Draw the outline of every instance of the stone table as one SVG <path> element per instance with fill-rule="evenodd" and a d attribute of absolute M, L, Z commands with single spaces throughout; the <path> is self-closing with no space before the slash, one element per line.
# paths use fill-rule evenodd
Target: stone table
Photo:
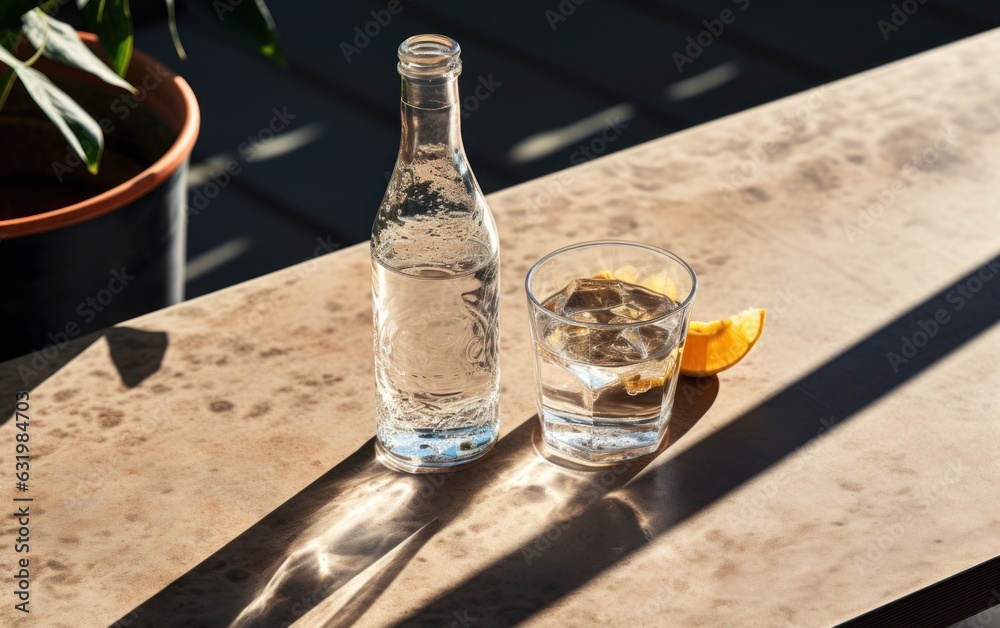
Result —
<path fill-rule="evenodd" d="M 439 625 L 828 625 L 850 619 L 995 557 L 1000 529 L 999 491 L 1000 281 L 998 274 L 1000 171 L 1000 33 L 993 32 L 557 173 L 490 196 L 502 239 L 502 436 L 491 457 L 460 474 L 415 477 L 386 471 L 373 460 L 374 391 L 368 245 L 348 248 L 0 367 L 2 462 L 10 496 L 30 497 L 30 554 L 14 553 L 17 519 L 4 519 L 4 625 L 21 619 L 12 590 L 15 558 L 30 557 L 30 621 L 45 626 L 133 625 Z M 556 247 L 599 238 L 638 240 L 672 250 L 691 262 L 701 278 L 693 318 L 714 320 L 749 306 L 769 308 L 767 332 L 750 357 L 717 378 L 681 381 L 669 445 L 651 459 L 592 473 L 554 465 L 536 453 L 536 412 L 523 278 L 531 263 Z M 14 491 L 15 392 L 30 390 L 31 484 L 25 493 Z M 955 621 L 999 602 L 979 593 L 968 601 L 936 604 L 941 620 Z"/>

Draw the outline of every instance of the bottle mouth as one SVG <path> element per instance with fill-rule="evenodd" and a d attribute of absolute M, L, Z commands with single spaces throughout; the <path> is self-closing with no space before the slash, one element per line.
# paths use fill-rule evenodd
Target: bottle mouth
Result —
<path fill-rule="evenodd" d="M 460 46 L 456 41 L 447 36 L 435 34 L 423 34 L 410 37 L 399 46 L 398 53 L 399 62 L 398 71 L 404 77 L 414 79 L 449 79 L 458 76 L 461 72 Z"/>

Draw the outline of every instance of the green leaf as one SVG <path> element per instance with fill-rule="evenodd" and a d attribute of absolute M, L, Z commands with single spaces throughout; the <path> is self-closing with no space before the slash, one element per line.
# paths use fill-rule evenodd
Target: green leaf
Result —
<path fill-rule="evenodd" d="M 282 54 L 274 21 L 268 8 L 263 0 L 190 0 L 189 5 L 197 9 L 204 15 L 209 16 L 210 21 L 218 22 L 223 28 L 248 40 L 256 46 L 261 53 L 282 65 L 287 64 Z"/>
<path fill-rule="evenodd" d="M 42 2 L 38 0 L 0 0 L 0 30 L 7 29 L 19 30 L 21 26 L 21 15 L 38 7 Z"/>
<path fill-rule="evenodd" d="M 53 84 L 40 72 L 20 61 L 4 48 L 0 46 L 0 62 L 11 68 L 22 82 L 30 96 L 46 115 L 57 127 L 73 149 L 87 164 L 88 171 L 93 173 L 97 172 L 104 146 L 104 138 L 99 124 L 69 96 Z"/>
<path fill-rule="evenodd" d="M 23 15 L 24 34 L 36 49 L 41 49 L 44 56 L 63 64 L 81 69 L 94 75 L 109 84 L 138 94 L 136 89 L 112 70 L 85 45 L 73 27 L 39 11 L 32 11 Z M 46 26 L 48 30 L 46 40 Z"/>
<path fill-rule="evenodd" d="M 174 0 L 165 0 L 168 11 L 168 27 L 175 50 L 179 58 L 186 60 L 187 56 L 180 39 L 176 21 L 175 4 Z"/>
<path fill-rule="evenodd" d="M 111 59 L 114 69 L 120 76 L 124 76 L 127 71 L 131 61 L 133 50 L 133 27 L 129 4 L 129 0 L 81 0 L 79 5 L 91 28 L 98 37 L 102 47 Z"/>
<path fill-rule="evenodd" d="M 0 80 L 0 112 L 1 112 L 8 96 L 16 80 L 16 73 L 12 70 L 8 70 Z"/>

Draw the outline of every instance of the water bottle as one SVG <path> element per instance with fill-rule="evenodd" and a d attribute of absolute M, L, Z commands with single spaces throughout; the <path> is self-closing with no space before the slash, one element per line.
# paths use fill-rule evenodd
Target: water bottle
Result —
<path fill-rule="evenodd" d="M 377 457 L 387 467 L 413 473 L 448 471 L 482 457 L 496 442 L 499 430 L 498 263 L 499 242 L 493 218 L 468 163 L 461 138 L 461 113 L 457 79 L 461 71 L 460 48 L 456 41 L 442 35 L 417 35 L 402 42 L 398 51 L 401 86 L 402 133 L 397 161 L 373 226 L 371 243 L 376 399 Z"/>

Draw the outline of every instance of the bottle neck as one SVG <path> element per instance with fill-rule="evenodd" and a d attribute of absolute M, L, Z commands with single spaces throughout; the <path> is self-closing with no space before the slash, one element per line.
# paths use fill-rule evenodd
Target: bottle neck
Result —
<path fill-rule="evenodd" d="M 429 81 L 411 79 L 403 76 L 401 86 L 401 106 L 402 130 L 399 157 L 407 164 L 424 157 L 442 158 L 446 155 L 464 154 L 461 136 L 460 104 L 457 77 Z"/>

